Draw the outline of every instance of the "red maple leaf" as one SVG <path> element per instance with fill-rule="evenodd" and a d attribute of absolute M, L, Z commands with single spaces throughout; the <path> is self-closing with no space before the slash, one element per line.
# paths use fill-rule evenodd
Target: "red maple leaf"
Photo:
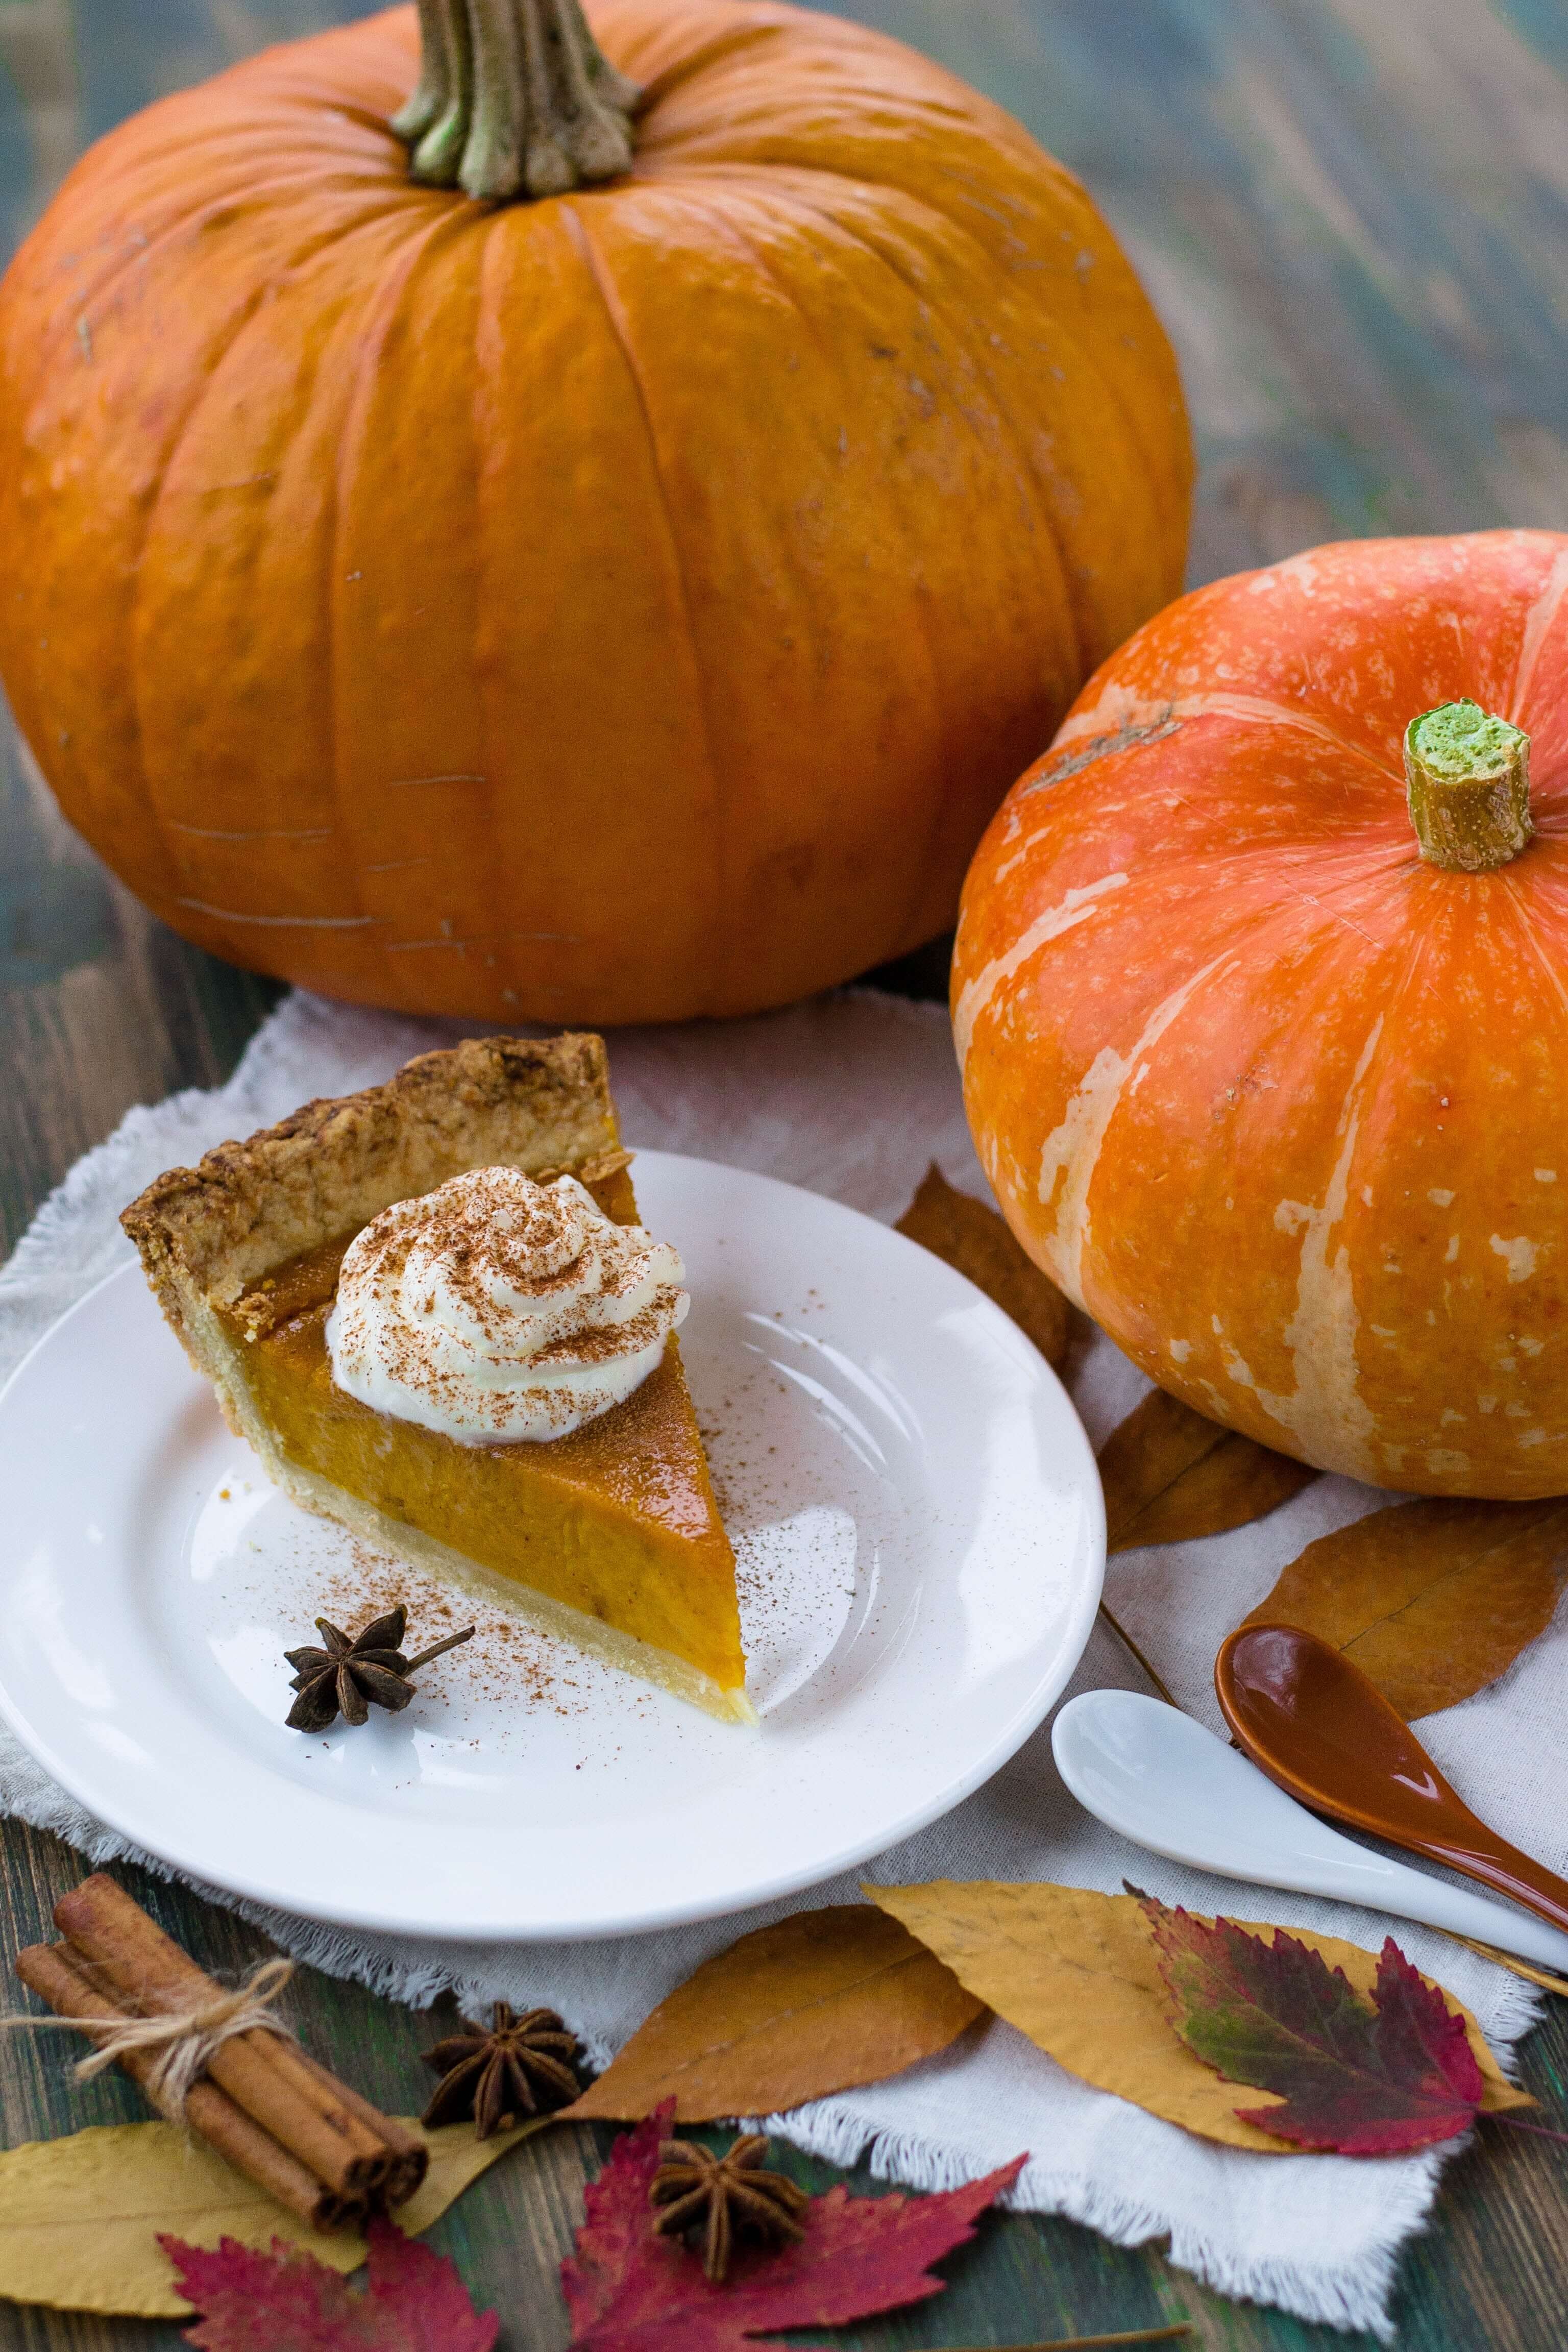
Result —
<path fill-rule="evenodd" d="M 266 2253 L 225 2237 L 216 2251 L 197 2249 L 166 2234 L 158 2240 L 177 2270 L 179 2290 L 201 2315 L 184 2339 L 205 2352 L 490 2352 L 500 2326 L 496 2313 L 477 2314 L 453 2263 L 384 2220 L 374 2220 L 367 2231 L 369 2255 L 364 2285 L 357 2289 L 310 2254 L 276 2237 Z"/>
<path fill-rule="evenodd" d="M 959 2189 L 920 2197 L 851 2198 L 842 2185 L 810 2201 L 802 2242 L 773 2252 L 751 2247 L 737 2254 L 724 2284 L 710 2285 L 698 2261 L 678 2241 L 655 2235 L 647 2190 L 675 2111 L 670 2100 L 617 2141 L 601 2175 L 586 2190 L 584 2222 L 576 2234 L 576 2256 L 563 2263 L 561 2277 L 574 2330 L 570 2352 L 755 2352 L 747 2340 L 763 2331 L 838 2325 L 939 2294 L 945 2282 L 930 2274 L 930 2265 L 973 2236 L 975 2218 L 1016 2179 L 1025 2157 Z"/>
<path fill-rule="evenodd" d="M 1384 1942 L 1370 2001 L 1317 1951 L 1277 1928 L 1271 1945 L 1222 1917 L 1212 1926 L 1142 1896 L 1172 2000 L 1172 2022 L 1186 2044 L 1224 2079 L 1283 2095 L 1285 2105 L 1236 2110 L 1240 2119 L 1304 2148 L 1374 2156 L 1416 2149 L 1456 2136 L 1471 2125 L 1482 2095 L 1482 2078 L 1461 2016 L 1449 2009 L 1440 1990 L 1426 1983 L 1389 1937 Z"/>

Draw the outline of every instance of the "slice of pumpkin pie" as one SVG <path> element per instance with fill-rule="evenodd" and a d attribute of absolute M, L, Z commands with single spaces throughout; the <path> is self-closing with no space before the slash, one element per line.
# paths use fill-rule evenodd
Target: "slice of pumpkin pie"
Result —
<path fill-rule="evenodd" d="M 731 1550 L 717 1509 L 675 1331 L 689 1304 L 679 1255 L 640 1226 L 598 1036 L 568 1034 L 544 1044 L 496 1036 L 417 1057 L 384 1087 L 307 1105 L 284 1122 L 158 1178 L 121 1217 L 170 1324 L 275 1483 L 301 1505 L 410 1563 L 458 1576 L 472 1565 L 507 1579 L 532 1622 L 727 1719 L 749 1720 Z"/>

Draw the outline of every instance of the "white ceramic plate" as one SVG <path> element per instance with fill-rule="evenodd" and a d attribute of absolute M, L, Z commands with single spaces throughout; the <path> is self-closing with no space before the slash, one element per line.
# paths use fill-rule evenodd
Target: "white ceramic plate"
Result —
<path fill-rule="evenodd" d="M 293 1913 L 382 1930 L 477 1939 L 602 1937 L 717 1915 L 805 1886 L 858 1863 L 931 1821 L 984 1781 L 1040 1723 L 1081 1655 L 1100 1593 L 1105 1549 L 1101 1494 L 1088 1443 L 1059 1382 L 1010 1321 L 965 1280 L 914 1244 L 833 1202 L 756 1175 L 670 1155 L 642 1153 L 635 1175 L 647 1223 L 683 1250 L 694 1303 L 681 1341 L 740 1570 L 743 1624 L 760 1730 L 727 1726 L 521 1626 L 498 1580 L 465 1594 L 391 1564 L 279 1496 L 188 1366 L 134 1266 L 108 1278 L 43 1339 L 0 1396 L 0 1463 L 8 1521 L 0 1542 L 0 1710 L 51 1775 L 125 1836 L 197 1878 Z M 427 1669 L 407 1710 L 314 1738 L 287 1731 L 288 1647 L 311 1640 L 318 1612 L 352 1629 L 400 1596 L 410 1602 L 409 1652 L 473 1617 L 479 1635 Z"/>

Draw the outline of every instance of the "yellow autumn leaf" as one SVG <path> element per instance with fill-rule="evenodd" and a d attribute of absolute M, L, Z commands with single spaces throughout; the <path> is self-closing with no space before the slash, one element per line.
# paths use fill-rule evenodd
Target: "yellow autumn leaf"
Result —
<path fill-rule="evenodd" d="M 87 2128 L 58 2140 L 27 2143 L 0 2155 L 0 2294 L 16 2303 L 117 2315 L 187 2319 L 191 2307 L 174 2288 L 170 2263 L 156 2241 L 163 2232 L 207 2249 L 225 2236 L 264 2249 L 278 2236 L 344 2273 L 365 2259 L 364 2241 L 352 2233 L 320 2234 L 279 2205 L 197 2137 L 165 2121 Z M 488 2167 L 542 2126 L 545 2117 L 479 2143 L 468 2122 L 423 2134 L 430 2151 L 430 2168 L 418 2192 L 393 2218 L 412 2235 L 430 2226 Z"/>
<path fill-rule="evenodd" d="M 1285 2155 L 1302 2152 L 1239 2120 L 1235 2108 L 1284 2104 L 1273 2095 L 1228 2084 L 1188 2048 L 1169 2023 L 1167 1997 L 1147 1920 L 1135 1898 L 1049 1885 L 939 1881 L 903 1888 L 867 1886 L 864 1891 L 937 1955 L 968 1990 L 1078 2077 L 1207 2139 L 1261 2153 Z M 1461 2015 L 1483 2078 L 1482 2111 L 1496 2112 L 1535 2103 L 1508 2083 L 1470 2013 L 1446 1993 Z M 1376 1957 L 1343 1939 L 1289 1929 L 1363 1993 L 1370 1993 L 1376 1976 Z M 1252 1934 L 1272 1935 L 1268 1924 L 1236 1922 Z"/>

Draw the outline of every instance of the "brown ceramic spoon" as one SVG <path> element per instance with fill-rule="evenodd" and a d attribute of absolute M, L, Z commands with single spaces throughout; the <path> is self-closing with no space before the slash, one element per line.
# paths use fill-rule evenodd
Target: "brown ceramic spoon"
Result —
<path fill-rule="evenodd" d="M 1496 1835 L 1459 1799 L 1406 1725 L 1373 1683 L 1344 1655 L 1303 1629 L 1284 1625 L 1250 1625 L 1231 1633 L 1219 1651 L 1215 1668 L 1218 1704 L 1239 1745 L 1274 1781 L 1311 1810 L 1439 1861 L 1508 1896 L 1559 1927 L 1568 1929 L 1568 1883 Z"/>

